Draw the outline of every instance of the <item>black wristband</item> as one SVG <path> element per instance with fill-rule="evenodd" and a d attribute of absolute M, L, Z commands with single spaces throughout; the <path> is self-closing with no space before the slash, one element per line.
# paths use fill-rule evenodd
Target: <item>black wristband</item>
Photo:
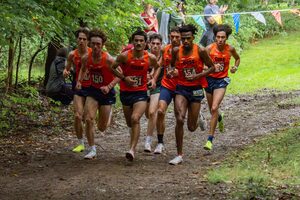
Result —
<path fill-rule="evenodd" d="M 123 81 L 124 81 L 126 77 L 125 75 L 123 78 L 120 79 Z"/>

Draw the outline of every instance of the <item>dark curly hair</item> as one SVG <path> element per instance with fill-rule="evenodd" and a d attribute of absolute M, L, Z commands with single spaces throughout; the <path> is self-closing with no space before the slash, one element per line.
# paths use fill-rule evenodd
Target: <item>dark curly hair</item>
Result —
<path fill-rule="evenodd" d="M 232 33 L 232 28 L 227 24 L 219 24 L 221 25 L 214 26 L 213 31 L 215 36 L 216 36 L 218 32 L 224 31 L 226 34 L 227 39 Z"/>
<path fill-rule="evenodd" d="M 147 35 L 144 31 L 139 28 L 132 34 L 131 39 L 133 42 L 134 38 L 136 35 L 143 36 L 145 40 L 146 43 L 147 39 Z"/>
<path fill-rule="evenodd" d="M 90 41 L 92 37 L 100 37 L 102 40 L 103 45 L 107 40 L 107 37 L 105 33 L 99 29 L 94 29 L 90 31 L 89 35 L 89 39 Z"/>
<path fill-rule="evenodd" d="M 179 28 L 179 31 L 180 33 L 185 32 L 192 32 L 193 35 L 195 35 L 198 30 L 193 24 L 186 24 L 188 25 L 184 25 Z"/>
<path fill-rule="evenodd" d="M 88 39 L 89 35 L 89 29 L 86 27 L 81 27 L 75 31 L 75 35 L 77 39 L 79 37 L 79 33 L 84 33 Z"/>

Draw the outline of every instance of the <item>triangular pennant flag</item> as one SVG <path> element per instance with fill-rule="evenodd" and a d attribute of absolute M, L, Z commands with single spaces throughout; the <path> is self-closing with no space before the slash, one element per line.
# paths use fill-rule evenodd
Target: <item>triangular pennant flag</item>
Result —
<path fill-rule="evenodd" d="M 212 16 L 216 22 L 218 24 L 222 24 L 222 17 L 219 13 L 218 15 L 212 15 Z"/>
<path fill-rule="evenodd" d="M 263 15 L 259 12 L 252 12 L 251 15 L 255 17 L 255 19 L 264 24 L 265 25 L 266 25 L 266 21 Z"/>
<path fill-rule="evenodd" d="M 192 15 L 192 16 L 194 20 L 202 29 L 206 31 L 206 28 L 203 20 L 201 16 L 199 15 Z"/>
<path fill-rule="evenodd" d="M 274 10 L 276 11 L 273 11 L 271 12 L 274 17 L 278 23 L 282 26 L 281 14 L 280 11 Z"/>
<path fill-rule="evenodd" d="M 239 13 L 235 13 L 231 16 L 233 16 L 234 23 L 236 31 L 236 33 L 238 33 L 240 21 L 240 14 Z"/>

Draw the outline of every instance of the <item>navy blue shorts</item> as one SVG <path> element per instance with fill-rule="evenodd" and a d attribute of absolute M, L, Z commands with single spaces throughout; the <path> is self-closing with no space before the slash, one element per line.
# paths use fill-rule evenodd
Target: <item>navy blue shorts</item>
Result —
<path fill-rule="evenodd" d="M 128 91 L 121 91 L 120 94 L 120 100 L 122 104 L 122 105 L 126 106 L 130 106 L 131 107 L 136 103 L 140 101 L 147 101 L 149 97 L 148 96 L 147 91 L 136 91 L 132 92 Z"/>
<path fill-rule="evenodd" d="M 74 94 L 82 97 L 87 97 L 88 95 L 88 89 L 89 88 L 83 87 L 79 90 L 75 89 L 74 92 Z"/>
<path fill-rule="evenodd" d="M 89 88 L 88 89 L 88 96 L 92 97 L 93 98 L 97 101 L 98 101 L 99 105 L 111 105 L 116 103 L 115 90 L 113 89 L 112 88 L 108 94 L 103 94 L 103 92 L 99 89 L 93 88 L 95 87 L 91 87 Z"/>
<path fill-rule="evenodd" d="M 208 87 L 206 88 L 205 89 L 206 92 L 212 94 L 215 89 L 224 88 L 226 88 L 229 83 L 230 83 L 230 79 L 229 77 L 223 78 L 217 78 L 209 77 L 210 76 L 206 77 L 208 83 Z"/>
<path fill-rule="evenodd" d="M 167 88 L 163 86 L 161 86 L 160 89 L 160 93 L 159 100 L 162 100 L 166 102 L 168 106 L 171 102 L 173 98 L 174 101 L 175 95 L 175 91 L 170 90 Z"/>
<path fill-rule="evenodd" d="M 204 94 L 203 90 L 201 86 L 187 86 L 177 85 L 176 88 L 175 94 L 177 95 L 181 95 L 185 97 L 188 101 L 190 103 L 194 102 L 198 102 L 200 103 L 203 99 L 204 98 Z"/>

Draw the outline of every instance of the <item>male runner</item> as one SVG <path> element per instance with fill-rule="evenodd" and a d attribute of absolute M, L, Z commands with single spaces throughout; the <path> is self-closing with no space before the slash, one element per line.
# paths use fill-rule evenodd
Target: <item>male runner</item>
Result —
<path fill-rule="evenodd" d="M 83 158 L 88 159 L 93 159 L 96 155 L 96 147 L 94 141 L 94 123 L 96 115 L 98 109 L 99 113 L 98 122 L 98 127 L 101 132 L 105 131 L 109 124 L 110 119 L 112 110 L 112 104 L 115 104 L 116 101 L 114 87 L 120 80 L 119 78 L 115 78 L 110 68 L 114 60 L 108 53 L 102 50 L 103 46 L 107 39 L 106 35 L 102 31 L 98 29 L 93 29 L 89 35 L 89 39 L 92 50 L 88 55 L 83 56 L 82 61 L 82 67 L 79 76 L 79 80 L 76 87 L 79 89 L 81 88 L 81 83 L 82 79 L 88 70 L 91 77 L 91 86 L 88 90 L 88 94 L 84 108 L 84 117 L 86 124 L 86 134 L 90 148 L 89 153 Z"/>
<path fill-rule="evenodd" d="M 138 30 L 132 34 L 132 40 L 134 48 L 123 53 L 118 56 L 112 66 L 113 73 L 122 80 L 120 83 L 120 99 L 123 106 L 123 110 L 127 125 L 130 129 L 130 133 L 131 137 L 130 142 L 130 149 L 126 154 L 126 158 L 130 161 L 134 160 L 137 145 L 140 133 L 140 119 L 145 112 L 147 105 L 147 101 L 148 97 L 147 92 L 147 72 L 151 66 L 157 69 L 158 65 L 156 59 L 154 55 L 144 50 L 146 44 L 147 36 L 145 32 L 141 30 Z M 155 80 L 153 78 L 150 82 L 151 87 L 155 88 Z M 119 66 L 121 66 L 122 72 L 115 69 Z"/>
<path fill-rule="evenodd" d="M 174 101 L 176 87 L 177 83 L 177 77 L 173 77 L 171 74 L 174 70 L 175 69 L 171 67 L 172 49 L 180 46 L 180 42 L 181 36 L 180 37 L 179 27 L 175 27 L 171 29 L 169 36 L 171 43 L 163 48 L 162 53 L 162 58 L 161 62 L 162 68 L 159 68 L 158 73 L 157 71 L 158 75 L 162 69 L 164 73 L 163 78 L 161 83 L 159 99 L 158 105 L 157 124 L 156 123 L 157 129 L 157 133 L 158 143 L 154 151 L 155 154 L 161 154 L 164 149 L 163 135 L 165 131 L 165 115 L 169 104 L 170 104 L 173 98 Z"/>
<path fill-rule="evenodd" d="M 223 25 L 217 25 L 213 30 L 216 40 L 216 42 L 206 47 L 206 49 L 213 62 L 220 64 L 220 71 L 209 74 L 207 78 L 208 86 L 205 90 L 206 90 L 206 95 L 211 114 L 210 128 L 209 133 L 208 139 L 204 147 L 207 150 L 211 150 L 213 145 L 212 142 L 214 138 L 215 131 L 217 123 L 219 122 L 219 128 L 220 132 L 224 132 L 223 114 L 219 114 L 218 110 L 221 103 L 225 94 L 227 86 L 230 82 L 230 78 L 228 76 L 231 55 L 235 60 L 234 66 L 230 68 L 230 73 L 235 73 L 240 63 L 240 57 L 236 51 L 235 48 L 228 44 L 226 42 L 232 31 L 231 27 L 225 24 Z"/>
<path fill-rule="evenodd" d="M 157 117 L 158 102 L 160 93 L 160 89 L 162 77 L 164 72 L 160 70 L 162 73 L 160 73 L 156 79 L 156 87 L 155 89 L 151 89 L 149 90 L 150 94 L 149 102 L 147 107 L 146 112 L 148 116 L 148 120 L 147 135 L 145 141 L 144 151 L 147 152 L 151 152 L 151 146 L 153 133 L 156 125 Z M 158 64 L 159 63 L 162 57 L 161 51 L 162 39 L 161 35 L 156 33 L 154 33 L 149 37 L 150 43 L 149 41 L 150 48 L 150 52 L 156 56 L 157 60 Z M 153 77 L 154 70 L 152 70 L 150 76 L 151 77 Z"/>
<path fill-rule="evenodd" d="M 85 101 L 87 96 L 87 92 L 86 87 L 87 89 L 90 85 L 90 78 L 88 73 L 87 72 L 81 84 L 82 86 L 83 87 L 79 90 L 75 90 L 74 99 L 73 98 L 75 120 L 74 121 L 74 126 L 76 135 L 78 139 L 78 143 L 80 143 L 71 151 L 76 152 L 81 152 L 85 149 L 84 145 L 83 132 L 83 127 L 82 123 L 83 117 L 83 112 Z M 89 52 L 91 52 L 91 49 L 87 47 L 88 42 L 88 40 L 87 42 L 89 32 L 87 28 L 81 28 L 76 31 L 77 45 L 77 49 L 74 49 L 76 50 L 70 52 L 67 60 L 67 64 L 65 68 L 63 73 L 65 77 L 69 76 L 71 68 L 75 68 L 75 81 L 74 88 L 76 85 L 77 80 L 78 82 L 78 76 L 80 71 L 81 65 L 81 58 Z"/>
<path fill-rule="evenodd" d="M 177 150 L 177 156 L 168 163 L 174 165 L 180 164 L 183 160 L 183 150 L 182 152 L 183 144 L 183 136 L 184 132 L 183 128 L 185 117 L 187 112 L 187 123 L 188 129 L 192 132 L 196 130 L 199 125 L 198 117 L 201 105 L 201 102 L 204 97 L 202 88 L 207 86 L 205 76 L 214 71 L 214 65 L 204 48 L 197 45 L 193 43 L 195 32 L 196 34 L 197 28 L 193 25 L 189 24 L 183 26 L 179 29 L 181 36 L 182 45 L 180 46 L 176 54 L 172 59 L 172 66 L 176 65 L 175 66 L 178 71 L 178 83 L 176 87 L 175 95 L 175 109 L 176 125 L 175 130 Z M 203 71 L 203 61 L 206 66 L 208 66 L 208 70 Z"/>

